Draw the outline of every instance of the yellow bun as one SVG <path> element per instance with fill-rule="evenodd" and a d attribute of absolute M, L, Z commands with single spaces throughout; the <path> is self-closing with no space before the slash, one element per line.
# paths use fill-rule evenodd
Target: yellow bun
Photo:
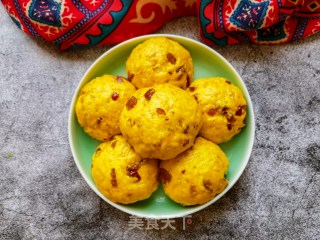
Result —
<path fill-rule="evenodd" d="M 199 79 L 193 82 L 187 90 L 191 94 L 196 98 L 200 107 L 202 115 L 202 121 L 203 123 L 199 135 L 209 140 L 218 144 L 229 140 L 241 131 L 241 128 L 245 126 L 244 120 L 246 115 L 246 101 L 240 89 L 226 79 L 218 77 L 209 78 Z"/>
<path fill-rule="evenodd" d="M 185 91 L 171 84 L 162 84 L 149 88 L 138 89 L 127 102 L 120 116 L 120 128 L 123 135 L 134 148 L 137 153 L 144 158 L 155 158 L 165 160 L 172 158 L 192 146 L 201 126 L 201 115 L 196 102 L 192 96 Z"/>
<path fill-rule="evenodd" d="M 158 173 L 158 161 L 153 159 L 143 159 L 138 155 L 134 151 L 126 140 L 120 135 L 115 137 L 111 140 L 100 144 L 93 155 L 91 172 L 96 185 L 101 192 L 110 200 L 117 203 L 127 204 L 146 199 L 150 197 L 153 192 L 158 188 L 158 181 L 157 177 Z"/>
<path fill-rule="evenodd" d="M 223 151 L 219 147 L 219 146 L 203 138 L 198 137 L 193 147 L 182 153 L 176 157 L 167 161 L 160 161 L 160 178 L 162 181 L 165 193 L 173 200 L 183 205 L 193 205 L 202 204 L 212 200 L 215 196 L 223 191 L 229 182 L 224 177 L 228 169 L 229 163 L 227 158 Z"/>
<path fill-rule="evenodd" d="M 79 124 L 84 128 L 84 131 L 92 137 L 101 141 L 105 141 L 117 134 L 120 134 L 119 123 L 119 117 L 123 107 L 124 107 L 125 103 L 135 90 L 135 87 L 123 77 L 118 76 L 104 75 L 104 76 L 96 78 L 86 84 L 81 90 L 76 103 L 76 113 Z"/>
<path fill-rule="evenodd" d="M 145 41 L 134 48 L 126 63 L 126 71 L 128 75 L 128 80 L 132 82 L 137 88 L 151 87 L 157 84 L 169 83 L 185 89 L 189 84 L 192 81 L 194 73 L 192 59 L 189 52 L 178 43 L 165 37 L 155 37 Z"/>

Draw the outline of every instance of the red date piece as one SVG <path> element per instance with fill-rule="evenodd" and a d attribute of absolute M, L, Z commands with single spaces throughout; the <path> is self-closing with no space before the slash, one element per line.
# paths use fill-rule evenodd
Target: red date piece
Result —
<path fill-rule="evenodd" d="M 209 116 L 213 116 L 218 112 L 219 108 L 212 108 L 210 109 L 209 109 L 207 113 Z"/>
<path fill-rule="evenodd" d="M 112 168 L 111 173 L 111 183 L 113 187 L 117 187 L 116 173 L 114 168 Z"/>
<path fill-rule="evenodd" d="M 174 55 L 172 53 L 168 53 L 167 55 L 167 59 L 171 64 L 175 64 L 176 63 L 176 59 Z"/>
<path fill-rule="evenodd" d="M 113 95 L 111 96 L 112 100 L 116 101 L 119 97 L 119 94 L 115 92 L 111 94 Z"/>
<path fill-rule="evenodd" d="M 172 177 L 170 173 L 165 169 L 164 168 L 160 168 L 159 171 L 159 177 L 163 184 L 167 184 L 166 183 L 171 181 L 171 177 Z"/>
<path fill-rule="evenodd" d="M 234 114 L 237 116 L 241 116 L 243 114 L 246 107 L 246 105 L 242 105 L 244 106 L 239 106 L 237 109 L 236 113 Z"/>
<path fill-rule="evenodd" d="M 130 81 L 131 82 L 134 77 L 134 74 L 133 74 L 129 72 L 128 73 L 128 81 Z"/>
<path fill-rule="evenodd" d="M 164 110 L 162 108 L 158 108 L 157 107 L 156 112 L 161 115 L 165 115 L 166 114 Z"/>
<path fill-rule="evenodd" d="M 189 87 L 190 92 L 194 92 L 196 88 L 194 87 Z"/>
<path fill-rule="evenodd" d="M 137 99 L 133 96 L 127 101 L 126 106 L 128 110 L 132 109 L 137 103 Z"/>
<path fill-rule="evenodd" d="M 151 98 L 155 92 L 155 89 L 152 88 L 148 90 L 144 95 L 146 99 L 146 100 L 150 101 Z"/>
<path fill-rule="evenodd" d="M 140 165 L 138 164 L 134 164 L 133 166 L 129 167 L 127 167 L 127 175 L 131 177 L 136 177 L 138 180 L 139 181 L 141 180 L 141 176 L 139 175 L 138 170 L 140 167 Z"/>
<path fill-rule="evenodd" d="M 198 102 L 198 94 L 195 94 L 193 95 L 196 101 Z"/>

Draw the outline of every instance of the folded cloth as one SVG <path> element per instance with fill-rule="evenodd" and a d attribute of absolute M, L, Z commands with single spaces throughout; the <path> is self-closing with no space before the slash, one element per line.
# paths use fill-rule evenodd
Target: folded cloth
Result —
<path fill-rule="evenodd" d="M 271 44 L 295 41 L 316 33 L 320 31 L 320 0 L 184 0 L 1 0 L 10 16 L 17 26 L 29 35 L 57 44 L 62 50 L 76 47 L 118 43 L 133 37 L 154 32 L 167 22 L 175 18 L 183 16 L 198 16 L 200 25 L 202 41 L 210 45 L 220 45 L 233 44 L 242 42 Z"/>

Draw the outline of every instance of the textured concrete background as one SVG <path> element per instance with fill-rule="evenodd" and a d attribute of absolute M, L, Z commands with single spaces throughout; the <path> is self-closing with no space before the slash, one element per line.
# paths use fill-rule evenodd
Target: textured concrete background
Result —
<path fill-rule="evenodd" d="M 0 11 L 0 186 L 0 239 L 159 239 L 295 239 L 319 239 L 320 235 L 320 89 L 320 40 L 318 35 L 295 44 L 276 46 L 253 46 L 247 45 L 229 46 L 215 49 L 229 60 L 241 74 L 247 85 L 253 101 L 257 125 L 255 144 L 250 161 L 244 173 L 237 183 L 225 196 L 212 206 L 192 216 L 192 223 L 183 230 L 182 219 L 176 220 L 174 226 L 178 229 L 150 230 L 129 229 L 129 215 L 115 209 L 97 197 L 81 177 L 75 165 L 69 148 L 67 134 L 67 116 L 72 95 L 84 72 L 97 57 L 107 50 L 107 46 L 75 51 L 61 52 L 53 46 L 29 38 L 16 28 L 1 6 Z M 198 39 L 198 28 L 196 18 L 184 18 L 172 22 L 164 27 L 160 32 L 178 34 Z"/>

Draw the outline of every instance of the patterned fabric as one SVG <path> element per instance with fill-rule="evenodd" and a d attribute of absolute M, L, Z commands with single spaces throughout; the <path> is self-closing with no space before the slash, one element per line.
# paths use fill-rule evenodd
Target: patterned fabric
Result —
<path fill-rule="evenodd" d="M 204 42 L 211 45 L 220 45 L 233 44 L 241 42 L 270 44 L 285 43 L 299 40 L 314 34 L 320 31 L 320 0 L 227 0 L 202 0 L 198 3 L 201 28 L 201 32 Z"/>
<path fill-rule="evenodd" d="M 233 44 L 242 42 L 272 44 L 296 41 L 320 31 L 320 0 L 194 0 L 1 0 L 11 18 L 18 27 L 28 34 L 54 43 L 63 50 L 70 48 L 100 44 L 115 44 L 133 37 L 154 32 L 167 22 L 177 17 L 194 15 L 199 17 L 202 40 L 209 45 L 220 45 Z"/>

